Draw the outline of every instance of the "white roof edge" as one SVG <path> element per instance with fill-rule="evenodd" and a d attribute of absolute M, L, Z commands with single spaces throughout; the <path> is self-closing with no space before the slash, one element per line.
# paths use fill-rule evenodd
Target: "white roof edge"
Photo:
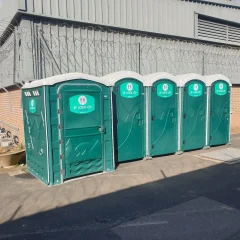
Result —
<path fill-rule="evenodd" d="M 144 78 L 145 86 L 152 86 L 154 83 L 155 82 L 162 79 L 168 79 L 174 82 L 178 85 L 178 83 L 175 79 L 174 75 L 171 74 L 166 72 L 158 72 L 156 73 L 150 74 L 143 76 Z"/>
<path fill-rule="evenodd" d="M 215 74 L 213 75 L 209 75 L 205 76 L 206 81 L 207 85 L 207 86 L 211 86 L 214 82 L 218 80 L 222 80 L 226 81 L 229 85 L 230 86 L 232 86 L 230 79 L 225 76 L 226 75 L 219 74 Z"/>
<path fill-rule="evenodd" d="M 131 71 L 119 71 L 117 72 L 111 73 L 104 76 L 100 78 L 102 80 L 100 81 L 107 82 L 110 86 L 114 86 L 116 82 L 122 79 L 127 78 L 133 78 L 138 80 L 143 83 L 144 87 L 145 86 L 144 77 L 141 75 L 135 72 Z"/>
<path fill-rule="evenodd" d="M 108 86 L 108 82 L 103 82 L 102 83 L 101 78 L 95 76 L 76 72 L 77 73 L 69 73 L 55 76 L 43 79 L 37 80 L 34 81 L 30 83 L 26 83 L 22 88 L 23 89 L 28 89 L 42 86 L 46 86 L 53 85 L 57 83 L 79 79 L 83 79 L 100 83 L 104 85 Z"/>
<path fill-rule="evenodd" d="M 186 83 L 194 79 L 200 80 L 201 81 L 205 83 L 206 85 L 206 82 L 205 77 L 199 74 L 195 73 L 191 73 L 187 74 L 184 74 L 175 76 L 174 79 L 177 83 L 178 82 L 179 85 L 177 85 L 181 87 L 185 86 Z"/>

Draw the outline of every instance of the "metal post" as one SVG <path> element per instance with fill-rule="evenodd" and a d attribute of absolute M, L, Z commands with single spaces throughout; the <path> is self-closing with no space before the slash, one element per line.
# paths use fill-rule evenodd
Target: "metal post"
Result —
<path fill-rule="evenodd" d="M 53 65 L 54 65 L 58 72 L 58 74 L 62 74 L 61 70 L 56 61 L 48 45 L 43 36 L 42 30 L 40 30 L 39 32 L 40 40 L 41 38 L 40 44 L 42 43 L 43 45 L 46 49 L 50 55 L 51 58 L 48 60 L 52 61 Z M 41 47 L 40 45 L 39 47 Z"/>
<path fill-rule="evenodd" d="M 203 66 L 202 67 L 202 74 L 204 77 L 205 73 L 205 51 L 203 51 L 203 55 L 202 62 Z"/>
<path fill-rule="evenodd" d="M 139 74 L 141 74 L 141 46 L 139 42 L 138 44 L 138 48 L 139 56 L 139 60 L 138 58 L 139 64 L 138 62 L 139 66 Z"/>

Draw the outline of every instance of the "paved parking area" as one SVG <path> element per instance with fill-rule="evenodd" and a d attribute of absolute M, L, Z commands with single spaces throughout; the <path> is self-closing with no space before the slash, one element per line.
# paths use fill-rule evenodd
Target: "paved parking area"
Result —
<path fill-rule="evenodd" d="M 183 239 L 191 239 L 193 233 L 191 225 L 187 219 L 183 217 L 174 222 L 175 217 L 164 219 L 164 212 L 168 211 L 173 214 L 177 214 L 180 209 L 182 214 L 190 208 L 193 201 L 200 202 L 194 208 L 196 213 L 193 217 L 195 222 L 194 229 L 195 239 L 224 239 L 231 240 L 240 238 L 240 224 L 238 219 L 240 207 L 240 164 L 229 165 L 194 157 L 199 154 L 210 150 L 202 150 L 189 152 L 179 156 L 174 155 L 158 158 L 148 161 L 140 161 L 120 165 L 115 172 L 77 180 L 53 187 L 47 187 L 29 174 L 14 175 L 4 171 L 0 171 L 0 239 L 112 239 L 140 239 L 136 231 L 131 228 L 120 228 L 126 224 L 134 224 L 139 221 L 148 222 L 155 213 L 161 217 L 153 221 L 164 223 L 162 227 L 156 227 L 149 232 L 148 239 L 160 239 L 155 236 L 161 236 L 165 232 L 163 239 Z M 219 212 L 219 218 L 210 212 L 211 220 L 214 228 L 206 230 L 207 235 L 203 235 L 202 226 L 204 226 L 204 215 L 198 214 L 204 206 L 204 201 L 209 202 L 210 210 L 224 206 L 225 210 Z M 233 135 L 231 147 L 240 148 L 240 135 Z M 148 231 L 148 227 L 143 224 L 140 228 Z M 180 234 L 171 235 L 175 228 Z M 229 223 L 233 220 L 235 224 L 229 229 Z M 230 146 L 221 146 L 213 149 L 222 149 Z M 223 230 L 227 234 L 220 234 Z M 228 232 L 223 229 L 228 227 Z M 226 209 L 231 209 L 229 213 Z M 203 203 L 199 200 L 204 199 Z"/>

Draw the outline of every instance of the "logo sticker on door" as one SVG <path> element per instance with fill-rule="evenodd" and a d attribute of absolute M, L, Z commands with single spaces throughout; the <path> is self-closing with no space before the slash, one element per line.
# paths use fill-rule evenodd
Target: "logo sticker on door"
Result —
<path fill-rule="evenodd" d="M 35 113 L 37 108 L 36 107 L 36 100 L 35 99 L 31 99 L 29 102 L 29 110 L 31 113 Z"/>
<path fill-rule="evenodd" d="M 162 83 L 158 85 L 157 88 L 157 94 L 159 97 L 166 98 L 171 97 L 173 94 L 173 85 L 168 83 Z"/>
<path fill-rule="evenodd" d="M 202 90 L 203 92 L 202 85 L 197 83 L 192 83 L 194 84 L 190 84 L 188 88 L 188 92 L 189 96 L 196 97 L 198 97 L 202 95 Z"/>
<path fill-rule="evenodd" d="M 72 96 L 69 100 L 70 111 L 77 114 L 86 114 L 94 111 L 95 109 L 95 98 L 91 96 L 87 95 L 74 95 L 76 96 Z"/>
<path fill-rule="evenodd" d="M 220 95 L 225 95 L 227 92 L 227 84 L 223 82 L 218 82 L 220 83 L 215 84 L 215 94 L 219 95 L 222 96 Z"/>
<path fill-rule="evenodd" d="M 131 82 L 127 82 L 129 83 L 124 83 L 120 85 L 120 95 L 125 98 L 134 98 L 138 96 L 139 96 L 139 88 L 138 84 Z"/>

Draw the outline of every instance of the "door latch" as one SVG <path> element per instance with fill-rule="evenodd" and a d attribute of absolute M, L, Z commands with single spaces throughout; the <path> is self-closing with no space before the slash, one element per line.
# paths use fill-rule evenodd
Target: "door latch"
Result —
<path fill-rule="evenodd" d="M 155 116 L 152 116 L 152 121 L 155 121 Z"/>
<path fill-rule="evenodd" d="M 99 132 L 103 133 L 103 135 L 106 131 L 106 128 L 103 126 L 102 126 L 98 128 Z"/>
<path fill-rule="evenodd" d="M 39 152 L 39 155 L 42 156 L 43 156 L 44 151 L 43 150 L 42 148 Z"/>
<path fill-rule="evenodd" d="M 183 116 L 184 120 L 186 118 L 186 114 L 184 114 Z"/>

